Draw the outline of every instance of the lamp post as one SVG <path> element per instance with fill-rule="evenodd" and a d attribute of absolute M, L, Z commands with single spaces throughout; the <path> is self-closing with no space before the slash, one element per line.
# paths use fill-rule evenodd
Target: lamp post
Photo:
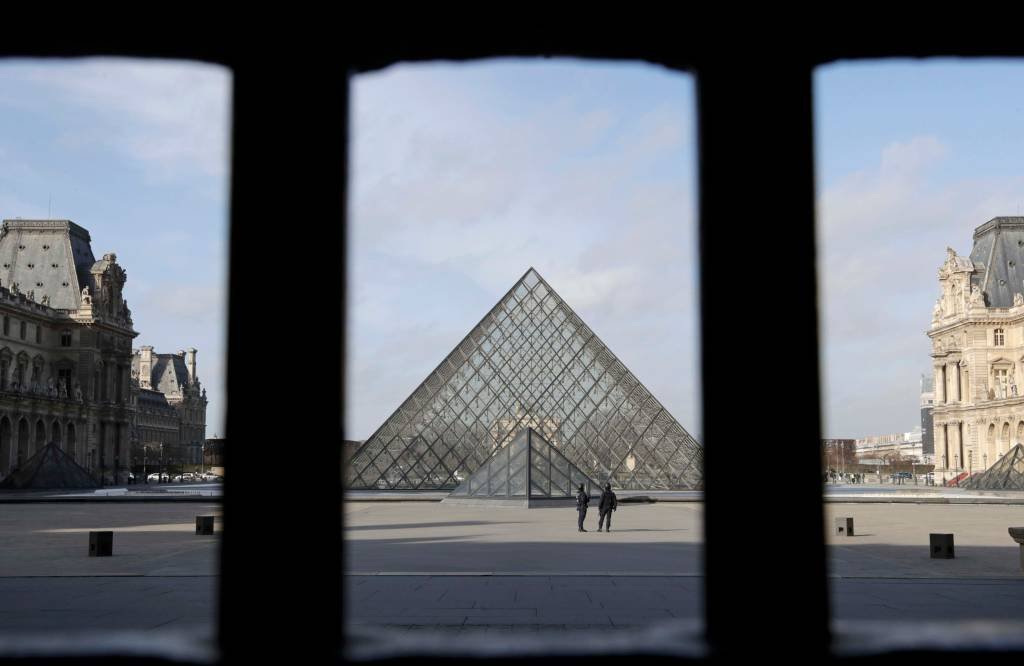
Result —
<path fill-rule="evenodd" d="M 143 447 L 144 451 L 144 466 L 143 473 L 144 483 L 148 484 L 147 465 L 147 461 L 148 447 L 144 443 Z"/>
<path fill-rule="evenodd" d="M 164 474 L 164 445 L 162 441 L 160 444 L 160 463 L 159 482 L 163 482 Z"/>
<path fill-rule="evenodd" d="M 954 469 L 957 473 L 955 480 L 957 487 L 959 486 L 959 478 L 960 464 L 958 454 L 954 454 Z"/>

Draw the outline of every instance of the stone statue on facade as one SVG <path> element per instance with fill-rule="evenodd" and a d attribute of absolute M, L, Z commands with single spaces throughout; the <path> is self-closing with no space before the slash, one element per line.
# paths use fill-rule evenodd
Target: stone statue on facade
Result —
<path fill-rule="evenodd" d="M 42 305 L 49 307 L 50 305 L 50 299 L 48 295 L 44 294 L 41 301 Z"/>
<path fill-rule="evenodd" d="M 943 309 L 942 305 L 941 298 L 938 298 L 933 309 L 933 317 L 932 321 L 936 322 L 940 321 L 943 315 Z"/>
<path fill-rule="evenodd" d="M 1014 296 L 1013 304 L 1015 307 L 1024 305 L 1024 294 L 1019 293 L 1015 293 Z"/>
<path fill-rule="evenodd" d="M 58 382 L 59 390 L 59 397 L 63 399 L 67 399 L 68 395 L 67 386 L 65 381 Z"/>
<path fill-rule="evenodd" d="M 1014 397 L 1018 396 L 1017 386 L 1015 382 L 1015 378 L 1011 375 L 1009 381 L 1010 395 Z"/>
<path fill-rule="evenodd" d="M 82 300 L 82 305 L 92 305 L 92 298 L 89 292 L 89 287 L 86 285 L 82 290 L 81 294 Z"/>
<path fill-rule="evenodd" d="M 976 285 L 971 287 L 969 302 L 972 307 L 979 306 L 984 307 L 984 298 L 980 289 Z"/>
<path fill-rule="evenodd" d="M 83 396 L 81 386 L 76 380 L 73 387 L 75 400 L 79 402 L 83 402 Z"/>
<path fill-rule="evenodd" d="M 19 286 L 17 282 L 13 282 L 10 291 L 12 294 L 16 295 L 20 293 L 19 288 Z"/>

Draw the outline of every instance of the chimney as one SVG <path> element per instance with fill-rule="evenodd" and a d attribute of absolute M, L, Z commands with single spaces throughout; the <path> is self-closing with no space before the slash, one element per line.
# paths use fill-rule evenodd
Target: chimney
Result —
<path fill-rule="evenodd" d="M 196 358 L 197 350 L 194 348 L 189 348 L 187 352 L 186 360 L 189 376 L 190 383 L 195 384 L 198 380 L 196 365 Z"/>
<path fill-rule="evenodd" d="M 151 389 L 153 346 L 141 346 L 139 353 L 139 384 L 140 388 Z"/>

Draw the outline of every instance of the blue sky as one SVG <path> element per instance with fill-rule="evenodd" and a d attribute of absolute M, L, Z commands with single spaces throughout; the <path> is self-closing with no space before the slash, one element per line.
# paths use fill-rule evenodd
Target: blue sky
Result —
<path fill-rule="evenodd" d="M 0 73 L 0 218 L 69 218 L 89 230 L 95 255 L 113 250 L 129 276 L 124 290 L 139 335 L 133 345 L 150 344 L 161 354 L 196 347 L 198 374 L 208 392 L 207 434 L 223 433 L 223 358 L 226 315 L 225 305 L 230 73 L 214 66 L 174 62 L 91 59 L 71 61 L 2 61 Z"/>
<path fill-rule="evenodd" d="M 841 63 L 818 69 L 815 80 L 816 155 L 818 170 L 818 259 L 821 282 L 825 432 L 830 437 L 850 437 L 911 430 L 918 422 L 920 374 L 930 372 L 930 344 L 926 335 L 934 302 L 939 295 L 937 273 L 949 245 L 962 255 L 970 253 L 973 229 L 995 216 L 1024 214 L 1024 67 L 1006 61 L 937 59 L 922 61 L 876 61 L 868 63 Z"/>
<path fill-rule="evenodd" d="M 348 435 L 364 439 L 378 426 L 529 266 L 534 265 L 687 429 L 700 436 L 696 288 L 694 91 L 692 78 L 651 65 L 553 59 L 403 65 L 353 79 L 350 286 Z M 918 377 L 930 367 L 926 331 L 937 290 L 935 274 L 947 245 L 967 254 L 973 229 L 995 215 L 1024 214 L 1024 84 L 1024 70 L 1007 62 L 934 60 L 842 63 L 821 68 L 815 75 L 825 434 L 850 437 L 912 429 L 917 423 Z M 79 61 L 4 61 L 0 72 L 0 217 L 44 217 L 52 200 L 52 216 L 73 219 L 91 231 L 95 253 L 114 250 L 129 273 L 126 293 L 143 343 L 167 352 L 194 345 L 199 351 L 199 374 L 209 392 L 208 435 L 222 430 L 230 72 L 199 64 L 96 59 Z"/>
<path fill-rule="evenodd" d="M 693 79 L 643 64 L 500 60 L 465 64 L 404 65 L 357 77 L 353 83 L 351 221 L 351 297 L 347 424 L 350 438 L 366 439 L 532 265 L 686 428 L 699 435 L 695 233 Z"/>

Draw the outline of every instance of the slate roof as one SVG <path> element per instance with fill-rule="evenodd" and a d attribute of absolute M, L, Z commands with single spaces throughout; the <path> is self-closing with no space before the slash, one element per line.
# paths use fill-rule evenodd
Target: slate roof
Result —
<path fill-rule="evenodd" d="M 978 286 L 986 296 L 986 306 L 1004 308 L 1013 306 L 1014 293 L 1024 293 L 1024 217 L 997 217 L 976 228 L 974 235 L 974 244 L 970 257 L 975 264 L 983 268 L 972 277 L 972 286 Z"/>
<path fill-rule="evenodd" d="M 84 286 L 90 284 L 89 271 L 95 262 L 88 231 L 69 220 L 20 220 L 4 220 L 0 230 L 0 280 L 3 286 L 9 288 L 16 281 L 21 292 L 33 291 L 37 302 L 47 295 L 53 308 L 73 310 L 80 307 L 81 291 Z"/>
<path fill-rule="evenodd" d="M 150 379 L 150 384 L 153 390 L 165 394 L 181 394 L 189 382 L 189 376 L 185 358 L 177 354 L 153 354 L 153 361 Z M 136 352 L 132 358 L 132 367 L 137 374 L 139 368 L 139 356 Z"/>

